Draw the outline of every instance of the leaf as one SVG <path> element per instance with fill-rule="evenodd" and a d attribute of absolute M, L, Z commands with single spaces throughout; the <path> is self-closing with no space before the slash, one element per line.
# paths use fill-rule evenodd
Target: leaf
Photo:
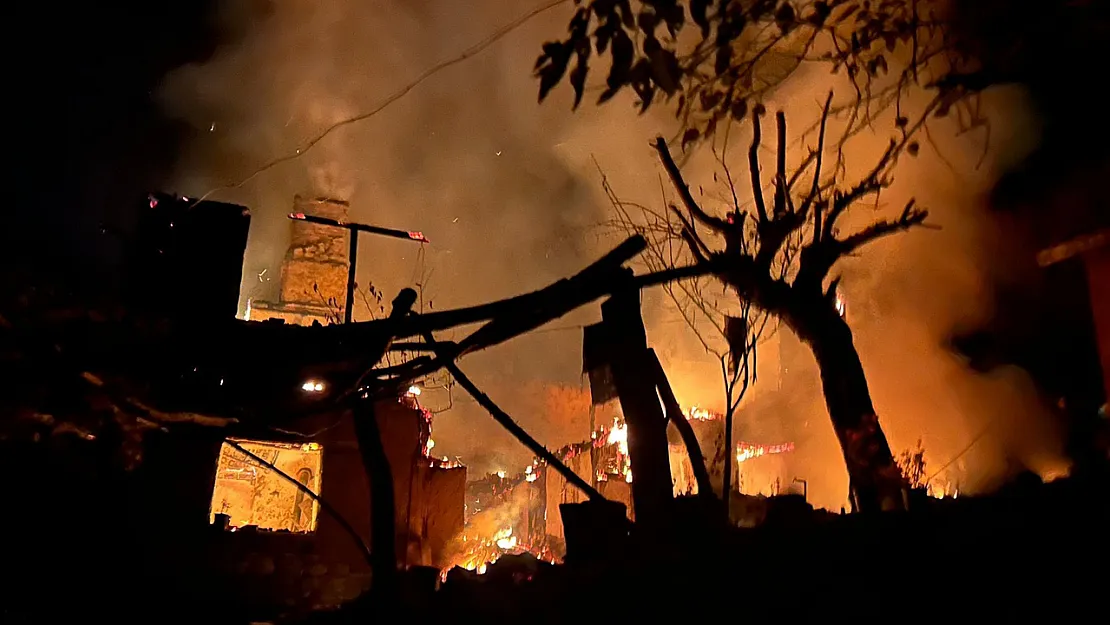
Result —
<path fill-rule="evenodd" d="M 719 103 L 723 96 L 720 92 L 712 91 L 708 91 L 700 93 L 700 101 L 702 110 L 709 111 L 713 110 Z"/>
<path fill-rule="evenodd" d="M 831 13 L 832 9 L 830 7 L 828 2 L 818 1 L 813 4 L 813 9 L 808 18 L 809 22 L 814 25 L 820 25 L 824 23 Z"/>
<path fill-rule="evenodd" d="M 634 13 L 632 9 L 630 0 L 619 0 L 618 4 L 620 11 L 621 20 L 624 26 L 629 29 L 633 28 L 635 24 L 634 17 Z"/>
<path fill-rule="evenodd" d="M 707 10 L 711 0 L 690 0 L 689 9 L 694 23 L 700 28 L 703 39 L 709 36 L 710 26 L 707 16 Z"/>
<path fill-rule="evenodd" d="M 725 323 L 725 332 L 726 338 L 729 348 L 729 369 L 731 373 L 735 373 L 739 368 L 743 359 L 747 355 L 748 349 L 748 324 L 745 318 L 726 316 Z"/>
<path fill-rule="evenodd" d="M 785 34 L 790 32 L 796 25 L 796 14 L 792 5 L 788 3 L 784 2 L 775 13 L 775 21 L 780 30 Z"/>
<path fill-rule="evenodd" d="M 562 42 L 555 41 L 551 42 L 546 42 L 542 44 L 542 52 L 535 63 L 533 70 L 538 72 L 541 67 L 551 60 L 560 56 L 564 47 Z"/>
<path fill-rule="evenodd" d="M 655 82 L 666 94 L 671 95 L 678 90 L 681 77 L 681 67 L 675 54 L 670 50 L 658 47 L 651 55 L 652 67 L 652 76 Z"/>
<path fill-rule="evenodd" d="M 723 45 L 718 48 L 715 55 L 714 66 L 714 70 L 717 75 L 725 75 L 731 65 L 732 53 L 732 49 L 730 45 Z"/>
<path fill-rule="evenodd" d="M 588 45 L 583 48 L 579 49 L 577 56 L 577 62 L 569 77 L 569 81 L 574 91 L 574 100 L 572 106 L 572 110 L 576 110 L 580 104 L 584 93 L 585 84 L 588 73 L 588 61 L 590 49 Z"/>
<path fill-rule="evenodd" d="M 569 47 L 561 43 L 555 43 L 558 47 L 552 49 L 553 54 L 546 59 L 546 64 L 542 63 L 537 72 L 540 78 L 540 84 L 539 101 L 542 102 L 553 88 L 561 81 L 567 69 L 570 60 L 571 52 Z M 545 50 L 549 47 L 545 44 Z"/>
<path fill-rule="evenodd" d="M 911 156 L 917 156 L 919 152 L 920 147 L 918 142 L 914 141 L 907 144 L 907 153 Z"/>
<path fill-rule="evenodd" d="M 908 125 L 909 119 L 903 116 L 897 116 L 895 122 L 896 127 L 900 128 L 904 128 Z"/>
<path fill-rule="evenodd" d="M 688 144 L 696 142 L 700 135 L 700 131 L 696 128 L 689 128 L 684 133 L 681 142 L 681 147 L 684 152 Z"/>
<path fill-rule="evenodd" d="M 738 99 L 733 102 L 731 106 L 730 111 L 732 118 L 736 120 L 741 121 L 747 116 L 747 102 L 743 99 Z"/>
<path fill-rule="evenodd" d="M 628 35 L 622 31 L 617 31 L 613 37 L 611 47 L 611 61 L 610 70 L 606 80 L 607 88 L 598 99 L 599 104 L 608 101 L 622 88 L 630 82 L 630 69 L 634 55 L 634 50 L 632 42 Z"/>

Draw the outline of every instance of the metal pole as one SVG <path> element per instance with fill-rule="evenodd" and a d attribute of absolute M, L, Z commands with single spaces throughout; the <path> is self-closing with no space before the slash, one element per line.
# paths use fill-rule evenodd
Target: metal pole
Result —
<path fill-rule="evenodd" d="M 357 254 L 358 240 L 358 231 L 352 228 L 348 228 L 350 238 L 349 257 L 349 264 L 344 319 L 346 324 L 351 324 L 353 317 L 354 296 L 356 281 Z"/>

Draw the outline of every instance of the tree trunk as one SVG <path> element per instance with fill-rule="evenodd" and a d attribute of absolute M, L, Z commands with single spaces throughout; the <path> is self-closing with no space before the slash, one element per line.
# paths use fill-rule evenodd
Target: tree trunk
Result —
<path fill-rule="evenodd" d="M 861 512 L 904 509 L 904 479 L 896 463 L 873 406 L 865 374 L 848 325 L 838 314 L 825 314 L 822 306 L 817 314 L 809 313 L 804 323 L 792 325 L 802 340 L 810 346 L 819 368 L 826 405 L 844 456 L 850 480 L 850 498 L 854 510 Z"/>

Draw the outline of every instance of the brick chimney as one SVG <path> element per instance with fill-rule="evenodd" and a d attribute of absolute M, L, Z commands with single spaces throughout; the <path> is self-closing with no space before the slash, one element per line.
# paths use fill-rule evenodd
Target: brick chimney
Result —
<path fill-rule="evenodd" d="M 291 242 L 282 267 L 281 286 L 281 303 L 331 307 L 341 309 L 345 306 L 349 243 L 349 233 L 343 229 L 295 220 L 291 220 Z M 296 194 L 292 212 L 344 221 L 348 219 L 349 203 L 342 200 L 320 197 L 311 199 Z"/>

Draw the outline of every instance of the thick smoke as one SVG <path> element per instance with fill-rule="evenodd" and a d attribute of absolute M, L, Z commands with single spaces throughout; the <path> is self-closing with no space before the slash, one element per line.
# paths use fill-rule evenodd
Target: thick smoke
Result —
<path fill-rule="evenodd" d="M 540 43 L 564 31 L 569 9 L 561 6 L 530 21 L 480 54 L 433 76 L 376 116 L 332 134 L 302 157 L 279 165 L 214 198 L 250 205 L 254 219 L 243 284 L 243 300 L 274 296 L 289 230 L 285 217 L 295 193 L 334 195 L 350 200 L 355 220 L 423 231 L 432 242 L 424 251 L 409 242 L 366 237 L 360 249 L 359 283 L 382 289 L 388 299 L 401 288 L 420 283 L 425 308 L 443 309 L 488 301 L 531 290 L 575 272 L 616 241 L 597 225 L 611 217 L 594 161 L 600 164 L 617 192 L 644 203 L 660 202 L 660 177 L 648 140 L 674 131 L 674 123 L 663 109 L 637 118 L 625 100 L 571 114 L 566 88 L 539 107 L 531 68 Z M 372 108 L 429 67 L 451 58 L 541 1 L 354 0 L 291 0 L 278 3 L 234 3 L 219 16 L 235 36 L 206 63 L 183 68 L 167 77 L 161 96 L 168 111 L 195 124 L 199 138 L 181 160 L 173 187 L 192 196 L 248 177 L 262 164 L 289 153 L 329 124 Z M 880 415 L 895 448 L 909 447 L 922 435 L 930 458 L 941 463 L 964 448 L 981 427 L 998 418 L 1007 432 L 1041 422 L 1035 392 L 1019 371 L 988 378 L 969 373 L 943 346 L 952 326 L 985 318 L 1000 243 L 978 205 L 997 172 L 996 160 L 973 174 L 971 150 L 959 141 L 940 150 L 955 162 L 956 175 L 926 148 L 918 163 L 902 166 L 891 206 L 914 192 L 944 230 L 915 233 L 878 244 L 843 269 L 852 322 Z M 569 316 L 540 331 L 462 361 L 477 383 L 551 447 L 582 439 L 585 432 L 558 432 L 545 420 L 543 384 L 579 387 L 581 333 L 575 327 L 597 319 L 595 306 Z M 847 486 L 842 463 L 818 393 L 792 393 L 814 401 L 779 402 L 775 412 L 745 417 L 750 434 L 789 439 L 807 435 L 813 442 L 797 449 L 789 471 L 809 480 L 816 503 L 839 507 Z M 680 401 L 720 407 L 719 367 L 673 313 L 661 292 L 644 295 L 650 338 L 669 370 Z M 530 456 L 468 398 L 455 394 L 451 410 L 438 415 L 435 426 L 436 452 L 460 456 L 477 471 L 523 467 Z M 809 78 L 768 105 L 785 107 L 792 120 L 813 120 L 827 85 Z M 1005 440 L 997 436 L 964 457 L 984 475 L 997 474 Z M 701 153 L 688 166 L 692 182 L 710 187 L 713 158 Z M 992 155 L 1021 149 L 995 124 Z M 852 151 L 863 169 L 885 137 Z M 775 390 L 773 375 L 762 374 L 752 399 Z M 450 403 L 441 391 L 422 397 L 433 411 Z M 761 371 L 776 371 L 775 348 L 761 356 Z M 1012 121 L 1018 109 L 1004 102 L 998 115 Z"/>

